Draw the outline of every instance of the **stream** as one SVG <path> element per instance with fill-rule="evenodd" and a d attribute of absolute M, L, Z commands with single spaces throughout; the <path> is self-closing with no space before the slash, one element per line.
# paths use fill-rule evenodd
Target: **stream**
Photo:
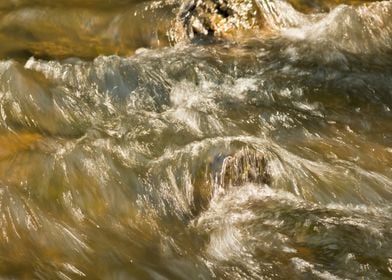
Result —
<path fill-rule="evenodd" d="M 0 0 L 0 279 L 330 279 L 392 279 L 392 1 L 218 0 L 195 1 L 89 0 Z"/>

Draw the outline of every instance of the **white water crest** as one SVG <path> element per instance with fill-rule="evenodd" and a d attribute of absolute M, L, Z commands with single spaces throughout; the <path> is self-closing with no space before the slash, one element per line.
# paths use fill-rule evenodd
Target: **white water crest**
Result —
<path fill-rule="evenodd" d="M 354 53 L 372 54 L 384 51 L 390 51 L 392 47 L 392 42 L 391 38 L 392 30 L 392 20 L 390 16 L 392 12 L 392 3 L 389 1 L 382 1 L 356 7 L 342 5 L 338 6 L 325 15 L 315 20 L 310 19 L 302 22 L 299 27 L 285 29 L 283 34 L 289 38 L 305 41 L 320 46 L 334 47 L 347 52 Z"/>

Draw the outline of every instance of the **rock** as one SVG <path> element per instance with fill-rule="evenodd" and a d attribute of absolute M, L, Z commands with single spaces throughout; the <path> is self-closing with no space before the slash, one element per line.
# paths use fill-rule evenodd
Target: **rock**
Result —
<path fill-rule="evenodd" d="M 307 0 L 289 0 L 285 1 L 281 0 L 189 0 L 184 2 L 180 9 L 178 17 L 184 31 L 185 37 L 191 40 L 197 39 L 226 38 L 236 37 L 250 31 L 254 34 L 260 34 L 261 31 L 268 35 L 270 30 L 296 26 L 307 21 L 308 14 L 314 14 L 326 12 L 340 4 L 361 4 L 376 1 L 374 0 L 317 0 L 313 1 Z"/>
<path fill-rule="evenodd" d="M 267 161 L 264 155 L 257 151 L 252 149 L 244 148 L 232 155 L 225 157 L 222 163 L 221 170 L 219 176 L 217 176 L 218 180 L 218 184 L 223 187 L 239 186 L 247 183 L 262 184 L 271 184 L 271 179 L 270 174 L 268 170 Z"/>
<path fill-rule="evenodd" d="M 222 37 L 229 36 L 238 31 L 247 30 L 254 28 L 259 28 L 261 23 L 257 8 L 253 0 L 189 0 L 184 3 L 180 9 L 179 18 L 185 30 L 186 35 L 191 39 L 199 37 Z"/>

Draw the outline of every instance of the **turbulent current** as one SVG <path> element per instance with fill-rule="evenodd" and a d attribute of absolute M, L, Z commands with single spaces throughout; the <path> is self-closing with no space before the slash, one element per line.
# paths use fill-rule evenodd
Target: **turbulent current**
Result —
<path fill-rule="evenodd" d="M 173 1 L 98 1 L 0 0 L 0 279 L 392 279 L 392 1 L 285 1 L 281 0 Z"/>

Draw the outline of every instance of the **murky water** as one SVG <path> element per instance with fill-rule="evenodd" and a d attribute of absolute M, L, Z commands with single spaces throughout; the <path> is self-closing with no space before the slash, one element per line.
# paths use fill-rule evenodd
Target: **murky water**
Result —
<path fill-rule="evenodd" d="M 392 279 L 392 2 L 338 1 L 233 1 L 233 6 L 216 8 L 219 14 L 210 19 L 211 6 L 173 1 L 97 1 L 1 0 L 0 9 L 0 279 Z"/>

